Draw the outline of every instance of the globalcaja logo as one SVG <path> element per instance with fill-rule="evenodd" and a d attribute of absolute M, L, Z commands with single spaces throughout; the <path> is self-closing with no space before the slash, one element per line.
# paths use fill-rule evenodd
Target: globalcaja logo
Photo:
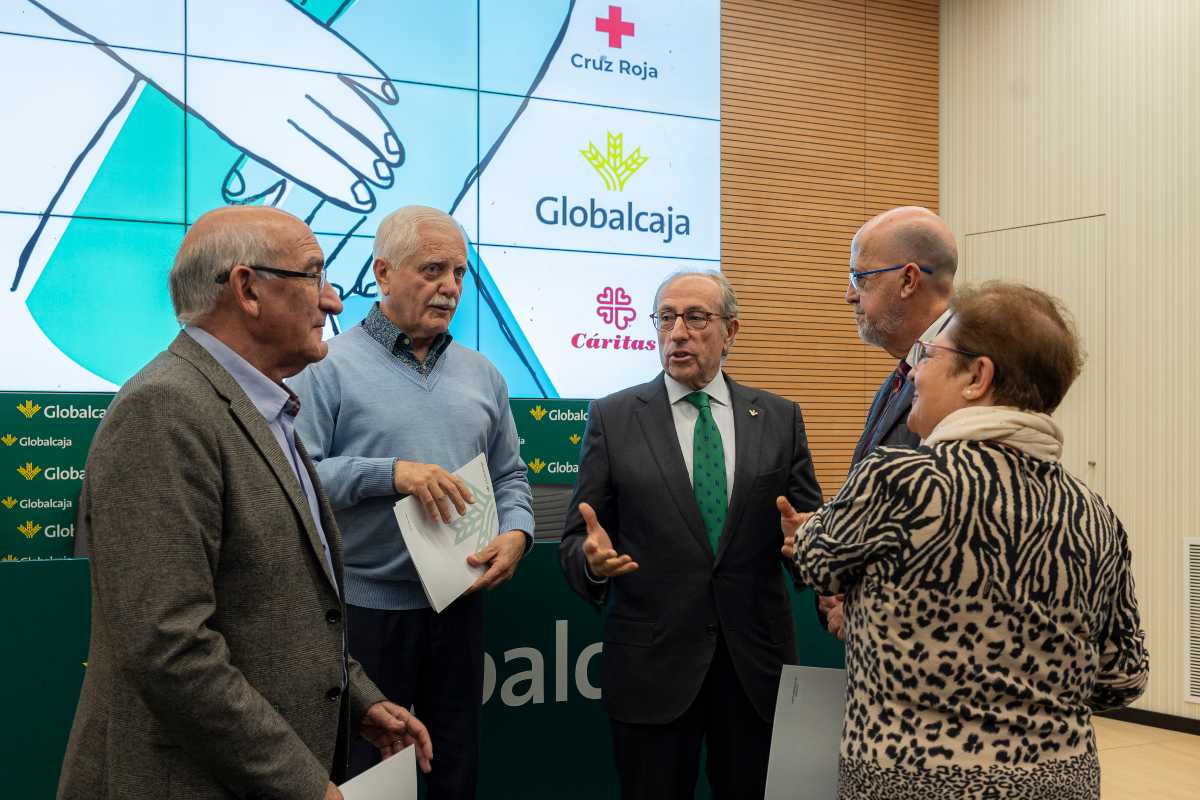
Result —
<path fill-rule="evenodd" d="M 33 465 L 31 462 L 27 462 L 27 464 L 16 468 L 17 472 L 28 481 L 32 481 L 38 474 L 42 472 L 42 467 Z"/>
<path fill-rule="evenodd" d="M 569 62 L 573 68 L 618 76 L 619 80 L 656 80 L 659 76 L 659 68 L 646 61 L 631 60 L 618 56 L 615 61 L 603 51 L 594 56 L 586 56 L 580 52 L 572 53 Z M 604 40 L 608 50 L 623 49 L 626 42 L 636 38 L 637 25 L 624 17 L 624 11 L 621 6 L 609 5 L 607 16 L 595 18 L 595 31 L 604 35 L 598 38 Z"/>
<path fill-rule="evenodd" d="M 7 554 L 0 560 L 8 562 L 15 562 L 19 560 L 16 556 L 11 554 Z"/>
<path fill-rule="evenodd" d="M 17 504 L 17 500 L 11 496 L 9 496 L 0 501 L 0 504 L 3 504 L 6 508 L 10 510 Z"/>
<path fill-rule="evenodd" d="M 0 442 L 1 440 L 6 446 L 10 446 L 16 442 L 18 438 L 11 434 L 7 434 L 0 438 Z"/>
<path fill-rule="evenodd" d="M 31 539 L 41 530 L 42 526 L 31 521 L 27 521 L 24 523 L 17 526 L 17 530 L 24 535 L 27 539 Z"/>
<path fill-rule="evenodd" d="M 625 330 L 636 317 L 636 312 L 632 304 L 632 299 L 623 287 L 604 287 L 602 292 L 596 296 L 597 304 L 596 314 L 607 324 L 613 325 L 619 330 Z"/>
<path fill-rule="evenodd" d="M 659 235 L 663 244 L 669 244 L 677 237 L 686 237 L 691 235 L 690 217 L 669 205 L 663 210 L 648 210 L 638 207 L 632 199 L 621 206 L 609 207 L 594 197 L 588 198 L 586 204 L 574 202 L 565 194 L 541 196 L 536 203 L 534 211 L 538 221 L 545 225 L 640 234 L 649 233 Z M 614 134 L 610 130 L 607 134 L 607 150 L 603 153 L 589 140 L 588 149 L 580 151 L 585 160 L 602 179 L 607 191 L 623 191 L 630 178 L 649 161 L 649 157 L 642 154 L 640 145 L 625 156 L 623 133 Z"/>
<path fill-rule="evenodd" d="M 549 412 L 539 404 L 529 411 L 530 415 L 539 423 L 546 415 Z"/>
<path fill-rule="evenodd" d="M 18 443 L 23 447 L 51 448 L 60 449 L 69 449 L 73 444 L 73 440 L 67 437 L 43 436 L 23 436 L 19 438 L 13 436 L 10 434 L 0 439 L 5 445 L 10 445 L 14 443 Z"/>
<path fill-rule="evenodd" d="M 455 532 L 455 545 L 471 538 L 475 538 L 475 551 L 479 552 L 494 538 L 498 524 L 494 503 L 485 511 L 485 503 L 474 503 L 468 507 L 468 512 L 449 524 Z M 485 499 L 492 497 L 491 486 L 478 486 L 463 480 L 473 497 Z"/>
<path fill-rule="evenodd" d="M 596 172 L 600 175 L 608 191 L 623 191 L 628 180 L 646 164 L 650 157 L 642 155 L 640 146 L 636 147 L 628 156 L 624 155 L 623 133 L 615 135 L 607 132 L 607 152 L 602 152 L 590 140 L 587 149 L 579 151 Z"/>
<path fill-rule="evenodd" d="M 23 403 L 16 406 L 17 410 L 21 412 L 25 417 L 26 419 L 30 419 L 41 410 L 41 406 L 32 402 L 31 400 L 26 399 Z"/>
<path fill-rule="evenodd" d="M 581 442 L 581 437 L 577 434 L 572 434 L 568 438 L 572 445 L 577 445 Z"/>
<path fill-rule="evenodd" d="M 536 456 L 532 461 L 528 462 L 528 467 L 536 474 L 540 474 L 547 464 Z"/>

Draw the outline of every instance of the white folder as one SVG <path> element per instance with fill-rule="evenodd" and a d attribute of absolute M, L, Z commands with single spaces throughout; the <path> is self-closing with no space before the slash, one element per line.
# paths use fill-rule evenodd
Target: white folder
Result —
<path fill-rule="evenodd" d="M 846 680 L 845 670 L 784 665 L 776 704 L 766 788 L 765 800 L 833 800 L 837 795 L 840 744 L 845 704 Z"/>

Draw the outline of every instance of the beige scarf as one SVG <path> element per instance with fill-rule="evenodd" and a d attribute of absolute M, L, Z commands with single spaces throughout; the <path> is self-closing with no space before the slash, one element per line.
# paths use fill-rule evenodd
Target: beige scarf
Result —
<path fill-rule="evenodd" d="M 1012 447 L 1035 458 L 1055 462 L 1061 458 L 1063 438 L 1062 431 L 1050 416 L 1043 413 L 1024 411 L 1008 406 L 973 406 L 954 411 L 942 419 L 922 444 L 931 445 L 939 442 L 960 440 L 991 441 Z"/>

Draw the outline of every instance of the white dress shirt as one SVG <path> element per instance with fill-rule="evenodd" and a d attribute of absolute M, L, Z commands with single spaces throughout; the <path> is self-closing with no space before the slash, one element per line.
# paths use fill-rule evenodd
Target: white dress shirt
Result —
<path fill-rule="evenodd" d="M 735 424 L 729 388 L 722 372 L 718 371 L 716 377 L 707 385 L 700 390 L 709 395 L 711 413 L 722 439 L 727 483 L 727 500 L 731 498 L 734 480 L 735 462 Z M 690 482 L 694 482 L 693 470 L 694 438 L 695 425 L 699 415 L 699 409 L 683 398 L 695 391 L 664 373 L 664 378 L 677 436 Z"/>

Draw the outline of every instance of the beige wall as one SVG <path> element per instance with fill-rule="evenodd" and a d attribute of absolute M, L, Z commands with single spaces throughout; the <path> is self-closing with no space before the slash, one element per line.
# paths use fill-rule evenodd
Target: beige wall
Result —
<path fill-rule="evenodd" d="M 822 491 L 831 496 L 844 480 L 872 395 L 895 361 L 858 341 L 851 311 L 844 303 L 850 238 L 864 220 L 884 209 L 903 204 L 938 206 L 938 0 L 722 0 L 722 267 L 740 294 L 743 328 L 727 366 L 735 378 L 797 400 L 803 410 Z"/>
<path fill-rule="evenodd" d="M 1078 399 L 1060 412 L 1074 439 L 1065 442 L 1071 465 L 1101 490 L 1130 531 L 1140 603 L 1153 663 L 1150 686 L 1137 708 L 1200 719 L 1200 706 L 1184 701 L 1183 538 L 1196 533 L 1200 510 L 1200 439 L 1195 406 L 1200 383 L 1200 265 L 1192 263 L 1200 249 L 1200 8 L 1196 0 L 943 0 L 941 6 L 941 211 L 959 237 L 964 278 L 1014 277 L 1048 286 L 1071 303 L 1087 338 L 1090 360 Z"/>

